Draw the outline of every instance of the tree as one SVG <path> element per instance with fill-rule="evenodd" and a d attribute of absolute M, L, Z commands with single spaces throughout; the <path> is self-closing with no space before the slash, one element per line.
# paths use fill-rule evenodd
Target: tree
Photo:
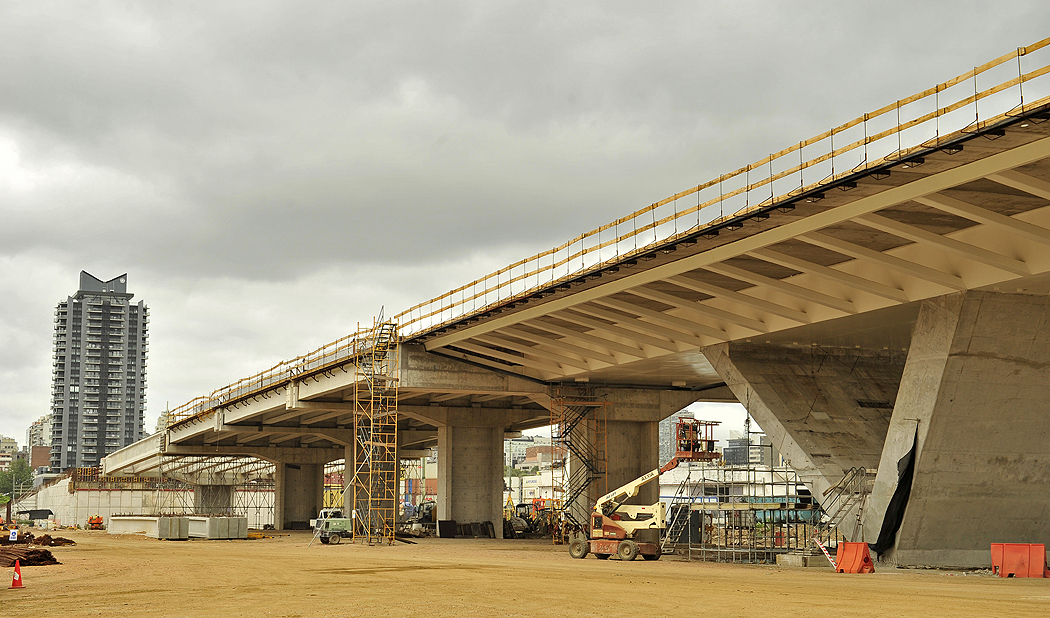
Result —
<path fill-rule="evenodd" d="M 18 459 L 12 463 L 10 470 L 0 472 L 0 494 L 17 495 L 24 493 L 25 489 L 32 486 L 33 478 L 33 472 L 26 460 Z"/>
<path fill-rule="evenodd" d="M 508 466 L 505 466 L 504 471 L 504 477 L 516 477 L 527 476 L 528 472 Z"/>

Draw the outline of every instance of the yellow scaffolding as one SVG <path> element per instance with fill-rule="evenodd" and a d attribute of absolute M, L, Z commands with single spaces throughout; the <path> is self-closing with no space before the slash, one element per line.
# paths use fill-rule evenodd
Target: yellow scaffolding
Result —
<path fill-rule="evenodd" d="M 384 321 L 380 318 L 375 322 L 364 343 L 364 348 L 356 364 L 356 377 L 354 387 L 354 476 L 351 487 L 351 515 L 355 520 L 353 535 L 354 542 L 359 538 L 371 545 L 384 542 L 391 545 L 394 541 L 395 525 L 398 505 L 399 467 L 397 452 L 397 393 L 399 377 L 398 329 L 395 321 Z"/>

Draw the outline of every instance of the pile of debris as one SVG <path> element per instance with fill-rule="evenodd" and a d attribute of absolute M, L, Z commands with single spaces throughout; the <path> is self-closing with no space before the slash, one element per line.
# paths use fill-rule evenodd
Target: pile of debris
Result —
<path fill-rule="evenodd" d="M 0 546 L 23 545 L 34 545 L 48 547 L 52 547 L 72 545 L 76 545 L 75 541 L 62 537 L 52 537 L 46 533 L 37 538 L 30 532 L 19 531 L 16 540 L 10 540 L 9 536 L 0 536 Z"/>
<path fill-rule="evenodd" d="M 0 567 L 13 567 L 16 560 L 18 560 L 21 566 L 38 566 L 57 565 L 62 563 L 57 561 L 49 550 L 45 549 L 34 549 L 27 547 L 16 547 L 11 546 L 0 548 Z"/>
<path fill-rule="evenodd" d="M 52 547 L 76 545 L 76 542 L 70 539 L 62 537 L 52 537 L 47 534 L 43 535 L 32 540 L 31 544 L 44 547 Z"/>

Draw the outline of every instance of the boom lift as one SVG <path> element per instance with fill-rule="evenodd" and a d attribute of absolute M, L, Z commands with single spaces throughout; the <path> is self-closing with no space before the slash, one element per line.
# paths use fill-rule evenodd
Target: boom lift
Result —
<path fill-rule="evenodd" d="M 589 553 L 594 553 L 598 559 L 607 559 L 615 553 L 622 560 L 633 560 L 640 554 L 647 560 L 655 560 L 660 558 L 659 531 L 666 527 L 666 507 L 661 501 L 651 505 L 623 505 L 624 501 L 636 495 L 641 487 L 660 476 L 661 470 L 655 469 L 598 499 L 590 518 L 590 540 L 576 538 L 570 544 L 570 555 L 575 558 L 584 558 Z"/>
<path fill-rule="evenodd" d="M 581 559 L 592 553 L 599 559 L 607 559 L 615 553 L 621 560 L 635 560 L 639 554 L 646 560 L 658 560 L 661 554 L 660 545 L 660 534 L 667 527 L 666 506 L 662 501 L 651 505 L 626 505 L 622 503 L 638 494 L 640 488 L 676 467 L 683 461 L 710 461 L 720 456 L 714 449 L 714 441 L 711 434 L 716 422 L 680 419 L 675 428 L 676 455 L 661 468 L 655 469 L 599 498 L 596 503 L 589 519 L 589 539 L 577 537 L 570 544 L 569 550 L 571 557 Z"/>

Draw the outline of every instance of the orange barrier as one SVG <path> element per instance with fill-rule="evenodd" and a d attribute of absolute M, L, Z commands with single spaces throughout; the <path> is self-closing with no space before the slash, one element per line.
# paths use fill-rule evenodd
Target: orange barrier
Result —
<path fill-rule="evenodd" d="M 991 543 L 991 552 L 993 572 L 1001 577 L 1034 578 L 1050 578 L 1050 571 L 1047 567 L 1045 544 Z"/>
<path fill-rule="evenodd" d="M 868 543 L 839 542 L 835 561 L 837 573 L 874 573 L 875 569 L 869 551 Z"/>

